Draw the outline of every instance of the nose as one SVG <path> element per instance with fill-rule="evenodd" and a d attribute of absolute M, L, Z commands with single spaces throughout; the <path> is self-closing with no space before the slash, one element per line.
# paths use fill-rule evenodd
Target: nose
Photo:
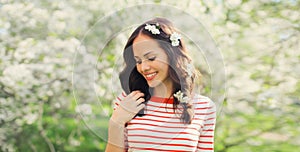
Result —
<path fill-rule="evenodd" d="M 141 66 L 141 69 L 144 73 L 144 71 L 148 71 L 150 68 L 150 66 L 148 62 L 147 61 L 143 61 L 140 66 Z"/>

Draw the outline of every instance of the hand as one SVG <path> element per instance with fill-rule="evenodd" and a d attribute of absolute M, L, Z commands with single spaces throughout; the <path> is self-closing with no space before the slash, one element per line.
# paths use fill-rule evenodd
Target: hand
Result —
<path fill-rule="evenodd" d="M 134 117 L 139 111 L 145 107 L 145 104 L 140 104 L 146 100 L 143 98 L 141 98 L 145 95 L 142 92 L 138 91 L 134 91 L 132 92 L 124 98 L 124 100 L 120 102 L 120 104 L 113 113 L 111 120 L 119 124 L 124 125 Z"/>

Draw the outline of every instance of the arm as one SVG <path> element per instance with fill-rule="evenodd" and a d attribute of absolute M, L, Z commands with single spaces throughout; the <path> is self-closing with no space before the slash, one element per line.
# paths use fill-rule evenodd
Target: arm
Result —
<path fill-rule="evenodd" d="M 208 106 L 208 110 L 206 111 L 206 115 L 202 130 L 199 139 L 197 149 L 198 152 L 213 152 L 214 150 L 214 132 L 216 121 L 216 109 L 215 104 L 211 101 L 210 101 Z"/>
<path fill-rule="evenodd" d="M 125 139 L 124 135 L 125 123 L 124 125 L 120 123 L 116 122 L 111 118 L 109 122 L 108 135 L 108 140 L 106 148 L 106 152 L 123 152 L 125 149 L 125 142 L 124 144 Z"/>
<path fill-rule="evenodd" d="M 108 133 L 108 142 L 106 148 L 106 152 L 123 152 L 125 149 L 125 142 L 124 134 L 125 124 L 133 118 L 145 105 L 140 103 L 144 102 L 144 98 L 141 98 L 145 95 L 139 91 L 133 91 L 120 102 L 118 107 L 116 107 L 111 117 L 109 122 Z"/>

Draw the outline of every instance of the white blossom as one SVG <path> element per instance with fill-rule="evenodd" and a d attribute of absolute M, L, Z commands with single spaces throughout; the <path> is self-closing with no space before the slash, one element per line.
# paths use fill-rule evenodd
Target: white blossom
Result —
<path fill-rule="evenodd" d="M 178 33 L 175 32 L 171 34 L 170 38 L 172 46 L 178 46 L 179 44 L 179 40 L 181 39 L 181 35 Z"/>
<path fill-rule="evenodd" d="M 153 34 L 156 35 L 156 34 L 160 34 L 160 32 L 158 28 L 157 29 L 157 25 L 154 25 L 146 24 L 145 29 L 149 31 Z"/>
<path fill-rule="evenodd" d="M 94 112 L 92 112 L 92 108 L 90 104 L 80 104 L 82 105 L 77 105 L 75 109 L 75 110 L 77 113 L 81 113 L 83 115 L 90 115 Z"/>
<path fill-rule="evenodd" d="M 180 89 L 179 91 L 174 94 L 174 98 L 175 96 L 178 100 L 179 101 L 181 102 L 179 103 L 188 103 L 190 99 L 186 96 L 182 96 L 184 95 L 181 91 Z"/>
<path fill-rule="evenodd" d="M 25 120 L 28 125 L 29 123 L 29 125 L 34 123 L 38 118 L 38 114 L 36 113 L 30 113 L 24 116 L 24 120 Z"/>

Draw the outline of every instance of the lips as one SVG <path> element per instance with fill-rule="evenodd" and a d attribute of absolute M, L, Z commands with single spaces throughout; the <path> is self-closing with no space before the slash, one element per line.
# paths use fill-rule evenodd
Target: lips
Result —
<path fill-rule="evenodd" d="M 152 72 L 154 73 L 150 73 L 144 74 L 144 75 L 147 81 L 150 81 L 154 79 L 158 72 Z"/>

